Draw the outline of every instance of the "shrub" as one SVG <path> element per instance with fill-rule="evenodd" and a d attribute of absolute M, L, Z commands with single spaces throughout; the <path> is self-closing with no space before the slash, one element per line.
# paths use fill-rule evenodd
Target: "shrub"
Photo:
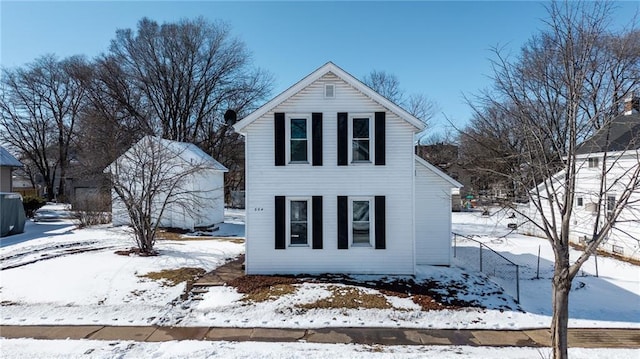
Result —
<path fill-rule="evenodd" d="M 46 204 L 46 200 L 44 198 L 37 196 L 27 196 L 23 197 L 23 206 L 27 217 L 31 218 L 33 217 L 36 210 L 37 210 Z"/>

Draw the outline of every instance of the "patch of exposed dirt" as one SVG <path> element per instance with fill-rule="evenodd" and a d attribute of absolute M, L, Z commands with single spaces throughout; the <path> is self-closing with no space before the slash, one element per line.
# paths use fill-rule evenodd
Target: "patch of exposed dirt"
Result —
<path fill-rule="evenodd" d="M 142 275 L 138 275 L 141 277 L 148 278 L 153 280 L 162 281 L 164 285 L 174 286 L 182 282 L 192 283 L 207 272 L 201 268 L 185 267 L 184 268 L 164 270 L 159 272 L 152 272 Z"/>
<path fill-rule="evenodd" d="M 136 255 L 141 257 L 145 257 L 156 256 L 160 253 L 154 250 L 151 252 L 144 252 L 138 248 L 134 247 L 131 248 L 127 250 L 118 250 L 113 253 L 115 254 L 125 256 Z"/>
<path fill-rule="evenodd" d="M 428 280 L 417 282 L 412 278 L 402 278 L 394 279 L 382 278 L 378 280 L 360 281 L 354 279 L 347 275 L 325 274 L 316 276 L 301 275 L 297 276 L 280 276 L 246 275 L 226 283 L 236 288 L 239 293 L 247 294 L 246 298 L 255 297 L 257 301 L 273 299 L 280 295 L 291 294 L 295 289 L 294 284 L 305 283 L 317 283 L 340 284 L 351 286 L 346 288 L 336 286 L 330 287 L 333 292 L 332 296 L 311 304 L 300 305 L 301 308 L 390 308 L 391 306 L 383 295 L 410 299 L 424 310 L 459 309 L 465 307 L 485 308 L 477 302 L 459 299 L 457 294 L 465 291 L 464 283 L 443 283 Z M 357 287 L 378 290 L 381 295 L 365 293 Z"/>
<path fill-rule="evenodd" d="M 295 306 L 306 309 L 342 309 L 389 309 L 393 307 L 382 294 L 365 293 L 362 289 L 356 287 L 346 286 L 348 287 L 331 285 L 327 289 L 333 293 L 330 297 L 321 299 L 313 303 L 301 304 Z"/>
<path fill-rule="evenodd" d="M 227 284 L 236 288 L 239 293 L 248 294 L 264 290 L 272 286 L 281 285 L 292 285 L 300 282 L 298 279 L 292 276 L 275 276 L 253 275 L 244 275 L 227 283 Z"/>

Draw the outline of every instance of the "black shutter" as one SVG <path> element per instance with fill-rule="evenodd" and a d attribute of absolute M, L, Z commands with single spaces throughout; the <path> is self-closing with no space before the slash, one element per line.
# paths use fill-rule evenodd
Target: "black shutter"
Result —
<path fill-rule="evenodd" d="M 323 249 L 323 205 L 322 196 L 312 196 L 312 221 L 313 231 L 312 235 L 313 239 L 312 248 L 315 249 Z"/>
<path fill-rule="evenodd" d="M 337 116 L 337 162 L 338 166 L 347 165 L 348 163 L 348 113 L 338 113 Z"/>
<path fill-rule="evenodd" d="M 286 217 L 285 196 L 275 196 L 275 249 L 285 249 L 286 245 L 286 238 L 285 240 L 286 232 Z"/>
<path fill-rule="evenodd" d="M 286 144 L 285 131 L 285 113 L 274 113 L 274 124 L 275 134 L 274 138 L 275 146 L 275 166 L 285 166 L 285 148 Z"/>
<path fill-rule="evenodd" d="M 348 239 L 349 235 L 348 230 L 348 198 L 345 196 L 337 196 L 337 231 L 338 249 L 348 249 Z"/>
<path fill-rule="evenodd" d="M 375 165 L 385 165 L 385 150 L 386 145 L 385 130 L 385 112 L 376 112 L 375 115 Z"/>
<path fill-rule="evenodd" d="M 312 113 L 312 166 L 322 166 L 323 159 L 322 156 L 323 147 L 322 138 L 322 113 Z"/>
<path fill-rule="evenodd" d="M 375 249 L 386 249 L 386 223 L 385 196 L 375 196 Z"/>

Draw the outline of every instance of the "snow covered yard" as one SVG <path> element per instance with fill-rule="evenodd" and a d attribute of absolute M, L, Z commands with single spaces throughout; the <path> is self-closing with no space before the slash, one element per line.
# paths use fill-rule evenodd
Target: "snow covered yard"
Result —
<path fill-rule="evenodd" d="M 42 233 L 41 237 L 0 249 L 1 267 L 5 268 L 0 273 L 0 318 L 5 325 L 39 324 L 161 325 L 166 322 L 173 322 L 172 312 L 185 288 L 185 282 L 173 286 L 143 276 L 151 272 L 188 267 L 198 268 L 209 271 L 242 253 L 244 249 L 243 244 L 222 240 L 206 240 L 178 241 L 158 240 L 156 246 L 161 255 L 153 257 L 126 256 L 115 254 L 116 251 L 127 250 L 135 245 L 129 228 L 104 226 L 77 230 L 70 221 L 59 223 L 31 223 L 24 235 L 29 235 L 29 228 L 36 226 Z M 53 231 L 42 231 L 49 227 Z"/>
<path fill-rule="evenodd" d="M 0 272 L 0 317 L 6 325 L 53 324 L 151 325 L 309 328 L 339 326 L 486 329 L 508 329 L 548 327 L 550 323 L 552 254 L 548 243 L 541 239 L 511 233 L 506 224 L 509 220 L 502 211 L 488 217 L 475 212 L 454 213 L 454 231 L 482 241 L 506 257 L 521 265 L 520 287 L 521 305 L 483 274 L 455 267 L 420 266 L 415 277 L 351 276 L 348 283 L 333 282 L 314 283 L 310 280 L 294 283 L 281 292 L 269 292 L 262 300 L 255 300 L 231 286 L 213 287 L 199 297 L 180 299 L 185 289 L 185 282 L 174 286 L 143 276 L 151 272 L 188 267 L 209 271 L 242 253 L 244 246 L 234 240 L 158 240 L 157 245 L 160 255 L 156 257 L 121 256 L 113 253 L 133 246 L 128 228 L 106 226 L 77 230 L 68 225 L 36 224 L 40 226 L 52 226 L 54 232 L 44 232 L 42 237 L 0 249 L 1 267 L 6 268 Z M 640 327 L 640 267 L 613 259 L 600 257 L 598 261 L 599 277 L 593 276 L 592 261 L 585 265 L 585 276 L 578 277 L 571 295 L 570 327 Z M 366 283 L 409 280 L 434 287 L 429 295 L 445 305 L 439 310 L 421 305 L 415 290 L 398 295 Z M 244 234 L 243 211 L 229 210 L 220 230 L 206 235 L 240 237 Z M 348 292 L 351 297 L 362 296 L 380 302 L 378 306 L 327 304 Z M 538 248 L 541 254 L 539 279 L 535 279 Z M 462 308 L 448 306 L 453 300 L 461 303 Z M 458 246 L 476 245 L 459 241 Z"/>
<path fill-rule="evenodd" d="M 154 257 L 120 256 L 114 252 L 132 247 L 131 233 L 126 228 L 106 226 L 77 230 L 70 221 L 51 223 L 28 223 L 39 238 L 0 248 L 0 280 L 0 319 L 6 325 L 53 324 L 152 325 L 311 328 L 320 327 L 389 327 L 487 329 L 507 329 L 549 327 L 551 311 L 550 278 L 552 266 L 552 253 L 546 240 L 514 234 L 505 226 L 509 219 L 500 212 L 488 218 L 476 212 L 454 213 L 454 231 L 481 241 L 521 266 L 521 301 L 519 305 L 496 284 L 483 274 L 459 268 L 420 266 L 415 277 L 351 276 L 348 283 L 306 280 L 276 289 L 258 300 L 240 292 L 234 286 L 212 287 L 200 297 L 180 298 L 185 288 L 185 282 L 174 286 L 143 276 L 152 272 L 189 267 L 211 270 L 243 252 L 245 247 L 236 240 L 210 240 L 201 235 L 240 237 L 244 236 L 243 211 L 227 211 L 226 222 L 216 233 L 195 233 L 196 240 L 159 240 L 156 245 L 161 255 Z M 338 356 L 361 357 L 421 357 L 492 358 L 498 356 L 513 358 L 548 357 L 547 348 L 412 347 L 396 346 L 382 347 L 293 343 L 172 342 L 156 343 L 81 341 L 43 341 L 28 339 L 5 339 L 0 342 L 2 354 L 11 357 L 114 357 L 231 357 L 285 357 L 326 358 Z M 584 276 L 578 277 L 571 295 L 570 327 L 640 327 L 640 268 L 614 259 L 599 257 L 598 261 L 599 277 L 595 277 L 592 261 L 586 264 Z M 440 283 L 432 288 L 435 295 L 475 304 L 467 307 L 426 310 L 411 297 L 380 290 L 370 283 L 411 280 L 417 283 Z M 570 354 L 577 358 L 633 357 L 638 354 L 631 350 L 571 349 Z M 337 299 L 348 296 L 368 298 L 376 305 L 352 303 L 342 306 Z M 541 254 L 539 279 L 535 279 L 538 248 Z M 459 246 L 474 246 L 474 243 L 458 242 Z"/>
<path fill-rule="evenodd" d="M 549 325 L 551 314 L 551 280 L 553 273 L 553 254 L 551 246 L 547 240 L 518 234 L 507 227 L 507 223 L 519 223 L 522 219 L 509 217 L 512 213 L 492 207 L 490 216 L 482 216 L 481 212 L 469 212 L 453 213 L 453 232 L 468 236 L 483 243 L 520 266 L 520 306 L 530 315 L 539 318 L 538 322 L 529 322 L 531 326 L 545 327 Z M 640 267 L 629 263 L 608 257 L 599 256 L 590 258 L 583 266 L 580 274 L 575 278 L 570 296 L 569 310 L 570 314 L 569 327 L 617 327 L 640 328 Z M 458 246 L 477 249 L 477 243 L 459 238 Z M 581 253 L 576 250 L 571 250 L 571 257 L 574 261 Z M 499 283 L 505 279 L 496 279 Z M 466 267 L 466 264 L 457 264 Z"/>

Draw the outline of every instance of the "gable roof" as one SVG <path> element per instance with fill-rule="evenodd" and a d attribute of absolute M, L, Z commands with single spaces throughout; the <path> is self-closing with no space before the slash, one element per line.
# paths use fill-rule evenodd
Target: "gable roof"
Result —
<path fill-rule="evenodd" d="M 23 167 L 23 164 L 7 151 L 4 147 L 0 146 L 0 166 L 5 167 Z"/>
<path fill-rule="evenodd" d="M 228 172 L 228 169 L 193 143 L 180 142 L 171 140 L 164 139 L 154 136 L 145 136 L 135 144 L 132 146 L 142 146 L 149 140 L 159 141 L 160 144 L 180 157 L 184 161 L 188 163 L 192 163 L 194 162 L 203 165 L 211 166 L 215 170 L 224 172 Z M 107 167 L 106 171 L 110 167 Z M 131 150 L 130 148 L 127 152 Z"/>
<path fill-rule="evenodd" d="M 455 188 L 459 188 L 464 187 L 462 184 L 452 178 L 442 171 L 437 167 L 431 164 L 417 155 L 414 155 L 415 161 L 429 170 L 449 183 Z"/>
<path fill-rule="evenodd" d="M 628 115 L 623 114 L 616 117 L 607 125 L 598 130 L 593 136 L 581 143 L 575 152 L 579 155 L 602 152 L 611 152 L 640 149 L 640 113 L 636 112 Z"/>
<path fill-rule="evenodd" d="M 238 122 L 233 127 L 237 132 L 241 132 L 247 126 L 271 110 L 302 90 L 328 73 L 332 73 L 371 99 L 408 122 L 419 130 L 423 130 L 426 126 L 423 122 L 403 109 L 399 106 L 381 95 L 333 63 L 328 62 L 322 66 L 253 112 Z"/>

